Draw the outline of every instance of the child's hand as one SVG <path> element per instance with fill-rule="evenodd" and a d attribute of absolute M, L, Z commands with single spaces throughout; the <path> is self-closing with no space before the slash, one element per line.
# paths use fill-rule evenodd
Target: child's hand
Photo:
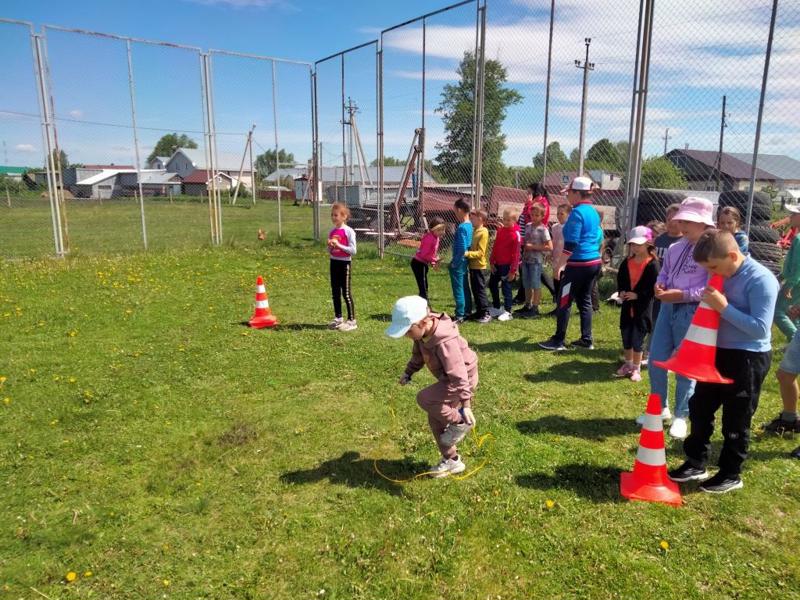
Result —
<path fill-rule="evenodd" d="M 526 243 L 524 247 L 526 249 L 524 250 L 531 251 L 536 250 L 536 248 L 534 244 L 530 243 Z"/>
<path fill-rule="evenodd" d="M 788 300 L 792 300 L 792 288 L 788 286 L 787 285 L 783 291 L 783 293 L 784 297 Z"/>
<path fill-rule="evenodd" d="M 655 293 L 655 297 L 662 302 L 671 303 L 679 301 L 683 299 L 683 291 L 679 289 L 669 289 L 667 290 L 660 286 L 656 286 Z"/>
<path fill-rule="evenodd" d="M 511 282 L 515 280 L 517 276 L 517 272 L 515 271 L 511 272 L 509 272 L 508 276 L 507 274 L 506 280 L 509 282 Z"/>
<path fill-rule="evenodd" d="M 432 263 L 432 267 L 433 269 L 438 271 L 439 269 L 440 264 L 437 260 Z"/>
<path fill-rule="evenodd" d="M 800 317 L 800 305 L 793 305 L 788 308 L 787 312 L 788 316 L 792 319 L 796 319 Z"/>
<path fill-rule="evenodd" d="M 463 414 L 465 422 L 470 425 L 475 425 L 476 420 L 472 411 L 471 408 L 465 407 L 461 410 L 463 410 Z"/>
<path fill-rule="evenodd" d="M 630 291 L 626 292 L 623 292 L 622 296 L 624 300 L 629 301 L 637 300 L 638 296 L 635 292 Z"/>
<path fill-rule="evenodd" d="M 702 296 L 702 301 L 718 312 L 722 312 L 727 306 L 728 302 L 724 295 L 721 292 L 710 286 L 706 286 Z"/>
<path fill-rule="evenodd" d="M 399 380 L 399 384 L 402 385 L 406 385 L 411 382 L 411 376 L 406 373 L 403 373 Z"/>

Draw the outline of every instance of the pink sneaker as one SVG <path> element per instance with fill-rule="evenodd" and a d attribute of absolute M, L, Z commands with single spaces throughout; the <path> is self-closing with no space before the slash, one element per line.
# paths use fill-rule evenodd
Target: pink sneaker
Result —
<path fill-rule="evenodd" d="M 629 363 L 625 363 L 616 371 L 615 376 L 621 378 L 626 377 L 630 375 L 633 367 Z"/>
<path fill-rule="evenodd" d="M 631 381 L 636 382 L 640 382 L 642 379 L 640 369 L 635 367 L 631 370 L 630 375 L 630 377 Z"/>

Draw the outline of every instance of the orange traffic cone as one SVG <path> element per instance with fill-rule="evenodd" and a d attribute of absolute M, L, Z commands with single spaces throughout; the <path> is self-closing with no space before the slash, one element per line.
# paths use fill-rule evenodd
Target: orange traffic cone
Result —
<path fill-rule="evenodd" d="M 673 356 L 665 361 L 654 361 L 655 365 L 696 381 L 711 383 L 730 384 L 733 380 L 723 377 L 717 370 L 715 364 L 717 337 L 720 320 L 720 313 L 710 307 L 705 302 L 701 302 L 694 315 L 690 326 L 684 339 Z M 708 285 L 722 292 L 723 279 L 720 275 L 713 275 L 710 279 Z"/>
<path fill-rule="evenodd" d="M 257 281 L 257 286 L 255 307 L 255 311 L 249 322 L 250 327 L 256 328 L 275 327 L 278 323 L 277 318 L 272 314 L 269 303 L 262 276 L 258 276 Z"/>
<path fill-rule="evenodd" d="M 683 503 L 678 485 L 667 477 L 664 436 L 661 415 L 662 409 L 660 395 L 651 393 L 648 400 L 644 424 L 640 434 L 640 441 L 633 471 L 622 473 L 620 479 L 620 491 L 623 496 L 629 499 L 664 503 L 677 506 Z"/>

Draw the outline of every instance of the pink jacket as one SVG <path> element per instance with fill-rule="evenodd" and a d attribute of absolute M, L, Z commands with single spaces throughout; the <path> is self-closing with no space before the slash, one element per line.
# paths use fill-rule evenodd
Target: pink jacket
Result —
<path fill-rule="evenodd" d="M 422 237 L 420 246 L 414 258 L 419 261 L 427 264 L 434 265 L 439 262 L 439 258 L 437 254 L 440 241 L 439 237 L 430 232 L 426 232 Z"/>
<path fill-rule="evenodd" d="M 426 365 L 438 381 L 447 383 L 448 394 L 458 397 L 464 407 L 470 407 L 473 394 L 468 375 L 471 370 L 477 367 L 477 355 L 470 349 L 466 340 L 460 336 L 458 328 L 447 314 L 433 314 L 438 319 L 434 331 L 428 339 L 415 341 L 412 348 L 412 356 L 404 372 L 410 377 Z"/>

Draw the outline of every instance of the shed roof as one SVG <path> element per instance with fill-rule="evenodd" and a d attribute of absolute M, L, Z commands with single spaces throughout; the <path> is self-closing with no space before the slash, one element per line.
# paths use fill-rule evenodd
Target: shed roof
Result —
<path fill-rule="evenodd" d="M 800 160 L 795 159 L 786 155 L 764 154 L 758 154 L 758 168 L 770 173 L 778 179 L 785 180 L 800 180 Z M 749 166 L 752 166 L 752 153 L 728 153 L 733 157 L 744 162 Z"/>
<path fill-rule="evenodd" d="M 136 173 L 135 169 L 103 169 L 101 172 L 76 182 L 76 185 L 93 185 L 116 176 L 121 173 Z"/>

